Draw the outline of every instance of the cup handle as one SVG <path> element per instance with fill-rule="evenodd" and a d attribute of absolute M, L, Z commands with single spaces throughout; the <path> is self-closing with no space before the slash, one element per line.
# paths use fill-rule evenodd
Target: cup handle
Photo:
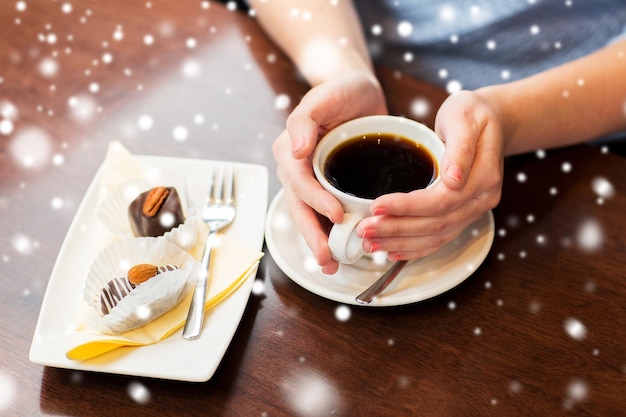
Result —
<path fill-rule="evenodd" d="M 351 264 L 355 262 L 365 254 L 363 247 L 363 241 L 356 233 L 356 227 L 363 217 L 352 213 L 344 213 L 343 223 L 334 224 L 329 235 L 329 248 L 334 259 L 343 264 Z"/>

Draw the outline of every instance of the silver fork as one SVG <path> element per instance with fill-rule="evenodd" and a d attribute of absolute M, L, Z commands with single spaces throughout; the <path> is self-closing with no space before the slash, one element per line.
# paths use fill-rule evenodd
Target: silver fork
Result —
<path fill-rule="evenodd" d="M 216 168 L 212 167 L 210 173 L 210 182 L 205 204 L 202 210 L 202 218 L 208 227 L 209 231 L 206 241 L 201 263 L 203 268 L 198 277 L 194 291 L 183 333 L 183 337 L 190 340 L 198 338 L 201 333 L 204 316 L 204 307 L 212 252 L 217 232 L 232 223 L 236 214 L 234 198 L 234 176 L 233 167 L 229 165 Z"/>

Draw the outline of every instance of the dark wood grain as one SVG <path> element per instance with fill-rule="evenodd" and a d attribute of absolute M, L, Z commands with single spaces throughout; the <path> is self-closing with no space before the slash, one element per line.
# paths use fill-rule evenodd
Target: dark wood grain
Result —
<path fill-rule="evenodd" d="M 25 11 L 17 11 L 16 2 L 0 2 L 0 106 L 13 105 L 12 132 L 0 135 L 0 331 L 0 415 L 267 416 L 490 416 L 618 416 L 626 410 L 626 322 L 625 249 L 626 165 L 624 158 L 585 145 L 507 159 L 503 200 L 495 211 L 497 235 L 491 252 L 479 270 L 458 287 L 431 300 L 407 306 L 379 309 L 352 307 L 348 321 L 336 319 L 337 303 L 321 298 L 296 285 L 278 269 L 269 255 L 264 257 L 257 278 L 265 284 L 264 294 L 251 296 L 240 326 L 216 374 L 207 383 L 185 383 L 42 367 L 28 362 L 28 352 L 48 278 L 74 213 L 111 140 L 118 139 L 135 153 L 243 161 L 266 165 L 270 171 L 270 198 L 279 190 L 269 145 L 283 128 L 285 117 L 307 89 L 290 63 L 246 14 L 228 10 L 216 2 L 126 1 L 73 2 L 71 13 L 63 13 L 61 1 L 29 1 Z M 432 126 L 436 110 L 446 93 L 386 68 L 378 68 L 393 113 L 417 118 Z M 35 167 L 26 166 L 12 154 L 15 138 L 34 127 L 49 149 Z M 581 233 L 585 224 L 596 225 L 602 239 L 598 246 L 585 250 Z M 71 97 L 94 103 L 95 112 L 82 119 L 75 116 Z M 613 185 L 615 194 L 602 200 L 591 184 L 599 177 Z M 44 77 L 38 68 L 45 58 L 56 59 L 58 74 Z M 584 325 L 585 337 L 572 337 L 565 328 L 571 319 Z M 148 132 L 138 128 L 136 120 L 146 113 L 156 122 Z M 128 394 L 138 383 L 150 394 L 144 403 Z M 184 142 L 174 139 L 172 130 L 184 125 L 190 134 Z M 415 114 L 415 100 L 426 100 L 430 112 Z M 200 70 L 192 79 L 181 74 L 194 66 Z M 289 97 L 289 105 L 276 107 L 277 97 Z M 123 40 L 113 38 L 118 25 L 123 31 Z M 143 41 L 149 33 L 155 38 L 151 46 Z M 194 122 L 195 115 L 203 115 L 203 124 Z M 191 49 L 186 42 L 192 37 L 197 45 Z M 90 91 L 90 84 L 98 83 L 98 92 Z M 110 64 L 102 56 L 111 53 Z"/>

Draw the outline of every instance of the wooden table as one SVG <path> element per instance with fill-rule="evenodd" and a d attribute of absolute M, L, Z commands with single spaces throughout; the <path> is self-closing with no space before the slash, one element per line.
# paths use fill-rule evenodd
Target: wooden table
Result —
<path fill-rule="evenodd" d="M 242 322 L 217 372 L 207 383 L 189 383 L 60 369 L 31 364 L 27 355 L 50 273 L 75 211 L 111 140 L 119 140 L 135 153 L 240 161 L 266 165 L 270 171 L 270 199 L 279 189 L 269 145 L 283 127 L 286 115 L 307 89 L 283 55 L 261 32 L 253 19 L 214 2 L 112 1 L 80 2 L 9 1 L 0 3 L 0 330 L 0 414 L 14 416 L 55 415 L 89 416 L 104 415 L 318 416 L 408 416 L 623 415 L 626 408 L 626 314 L 625 255 L 626 161 L 621 157 L 585 145 L 507 160 L 505 188 L 500 206 L 495 210 L 496 236 L 492 250 L 479 270 L 457 288 L 425 302 L 394 308 L 351 307 L 349 320 L 337 320 L 338 303 L 319 297 L 298 286 L 278 269 L 269 254 L 264 257 L 257 278 L 265 281 L 264 293 L 250 297 Z M 414 98 L 429 100 L 432 111 L 422 120 L 430 124 L 444 93 L 409 78 L 380 69 L 393 113 L 410 116 Z M 143 114 L 152 116 L 153 128 L 143 130 L 137 122 Z M 137 386 L 149 395 L 131 396 Z"/>

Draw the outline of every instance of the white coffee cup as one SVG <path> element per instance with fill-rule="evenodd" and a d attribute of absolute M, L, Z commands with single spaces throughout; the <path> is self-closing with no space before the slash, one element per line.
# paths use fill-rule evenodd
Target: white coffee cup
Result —
<path fill-rule="evenodd" d="M 424 187 L 416 187 L 416 189 L 433 187 L 439 180 L 439 167 L 445 148 L 443 141 L 430 129 L 426 126 L 413 120 L 396 116 L 381 115 L 364 117 L 352 120 L 341 125 L 328 132 L 319 142 L 314 152 L 312 163 L 315 175 L 322 187 L 340 201 L 344 209 L 343 223 L 334 224 L 329 235 L 329 248 L 334 259 L 343 264 L 352 264 L 361 258 L 365 253 L 362 239 L 356 235 L 356 227 L 361 220 L 371 215 L 370 208 L 373 199 L 359 197 L 341 190 L 334 186 L 326 177 L 324 172 L 328 157 L 340 146 L 351 139 L 365 135 L 378 134 L 399 136 L 426 148 L 435 161 L 435 170 L 432 181 Z"/>

